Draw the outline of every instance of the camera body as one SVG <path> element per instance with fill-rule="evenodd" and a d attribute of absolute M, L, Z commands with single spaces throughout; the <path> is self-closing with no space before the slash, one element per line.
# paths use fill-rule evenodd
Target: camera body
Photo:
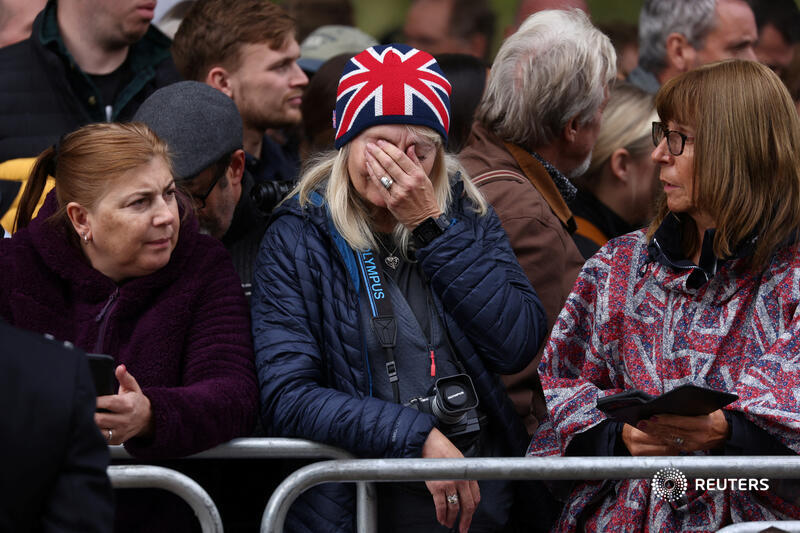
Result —
<path fill-rule="evenodd" d="M 473 383 L 469 375 L 465 374 L 458 374 L 437 379 L 429 396 L 413 398 L 405 405 L 426 413 L 434 415 L 438 421 L 437 427 L 444 435 L 450 439 L 479 433 L 481 428 L 481 417 L 477 410 L 479 402 Z"/>
<path fill-rule="evenodd" d="M 251 191 L 251 197 L 260 211 L 265 214 L 270 214 L 278 203 L 293 189 L 295 182 L 288 180 L 281 180 L 279 181 L 269 181 L 259 182 L 254 185 Z"/>

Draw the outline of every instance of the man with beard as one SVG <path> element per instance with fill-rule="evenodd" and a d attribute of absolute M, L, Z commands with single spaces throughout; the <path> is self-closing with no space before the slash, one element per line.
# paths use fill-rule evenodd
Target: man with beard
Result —
<path fill-rule="evenodd" d="M 616 76 L 615 52 L 608 38 L 593 26 L 583 11 L 550 10 L 537 13 L 529 17 L 518 30 L 504 42 L 495 59 L 467 146 L 460 154 L 461 163 L 498 214 L 518 260 L 542 302 L 551 328 L 582 266 L 583 259 L 571 236 L 576 224 L 567 205 L 576 192 L 569 178 L 583 174 L 588 167 L 599 130 L 602 113 L 608 99 L 608 85 Z M 545 406 L 536 370 L 539 360 L 538 356 L 522 373 L 503 377 L 509 393 L 531 435 L 544 414 Z"/>
<path fill-rule="evenodd" d="M 230 253 L 246 296 L 250 297 L 253 262 L 266 226 L 266 218 L 252 200 L 253 179 L 246 170 L 241 117 L 233 101 L 219 91 L 197 81 L 183 81 L 158 90 L 145 101 L 134 116 L 134 121 L 143 122 L 168 144 L 172 155 L 174 177 L 179 186 L 188 193 L 194 202 L 201 229 L 224 244 Z"/>
<path fill-rule="evenodd" d="M 244 129 L 244 148 L 247 155 L 247 167 L 257 182 L 294 180 L 298 170 L 299 159 L 295 147 L 286 150 L 266 134 L 268 130 L 279 130 L 299 124 L 302 118 L 301 109 L 302 93 L 309 80 L 296 62 L 300 55 L 300 48 L 296 40 L 294 20 L 280 7 L 267 0 L 208 0 L 195 3 L 187 14 L 176 34 L 172 50 L 176 65 L 186 79 L 203 82 L 221 91 L 233 99 L 242 117 Z"/>
<path fill-rule="evenodd" d="M 0 162 L 11 159 L 34 156 L 57 141 L 62 135 L 90 122 L 128 120 L 146 97 L 158 88 L 181 79 L 170 57 L 169 40 L 150 24 L 156 4 L 156 0 L 98 0 L 91 2 L 84 0 L 51 0 L 35 19 L 30 38 L 0 49 L 0 114 Z"/>

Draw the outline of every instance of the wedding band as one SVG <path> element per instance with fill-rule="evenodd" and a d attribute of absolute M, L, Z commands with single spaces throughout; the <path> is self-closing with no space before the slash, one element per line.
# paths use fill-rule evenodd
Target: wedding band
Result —
<path fill-rule="evenodd" d="M 390 189 L 393 184 L 394 183 L 392 179 L 386 176 L 384 176 L 380 178 L 380 180 L 381 184 L 388 190 Z"/>
<path fill-rule="evenodd" d="M 675 437 L 674 439 L 674 443 L 679 447 L 683 445 L 684 443 L 684 439 L 680 437 Z"/>
<path fill-rule="evenodd" d="M 453 505 L 458 505 L 459 501 L 459 498 L 457 494 L 449 494 L 451 495 L 447 495 L 447 503 Z"/>
<path fill-rule="evenodd" d="M 107 441 L 110 442 L 112 438 L 112 434 L 113 434 L 112 430 L 110 429 L 111 428 L 107 429 L 108 434 L 107 437 Z"/>

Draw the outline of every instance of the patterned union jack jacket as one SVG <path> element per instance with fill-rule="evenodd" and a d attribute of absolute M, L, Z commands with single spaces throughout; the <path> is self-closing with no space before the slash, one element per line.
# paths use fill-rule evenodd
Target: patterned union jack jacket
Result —
<path fill-rule="evenodd" d="M 635 388 L 657 396 L 686 382 L 737 393 L 740 399 L 729 406 L 794 453 L 800 452 L 800 246 L 797 242 L 778 249 L 764 273 L 741 271 L 742 259 L 718 260 L 698 283 L 699 268 L 689 268 L 663 257 L 655 259 L 642 230 L 611 241 L 586 263 L 554 327 L 539 369 L 550 415 L 532 440 L 528 455 L 562 455 L 573 438 L 607 419 L 595 406 L 597 398 Z M 696 491 L 690 479 L 686 496 L 671 503 L 651 491 L 651 480 L 584 481 L 574 484 L 555 531 L 571 531 L 583 528 L 590 531 L 714 531 L 731 522 L 800 518 L 800 494 L 783 500 L 775 491 Z"/>

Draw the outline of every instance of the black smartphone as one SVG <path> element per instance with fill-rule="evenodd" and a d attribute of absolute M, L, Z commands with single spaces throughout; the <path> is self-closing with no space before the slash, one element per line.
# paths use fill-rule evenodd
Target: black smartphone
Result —
<path fill-rule="evenodd" d="M 111 355 L 101 354 L 87 353 L 90 368 L 97 396 L 111 395 L 116 394 L 117 385 L 114 373 L 115 365 L 114 359 Z"/>

